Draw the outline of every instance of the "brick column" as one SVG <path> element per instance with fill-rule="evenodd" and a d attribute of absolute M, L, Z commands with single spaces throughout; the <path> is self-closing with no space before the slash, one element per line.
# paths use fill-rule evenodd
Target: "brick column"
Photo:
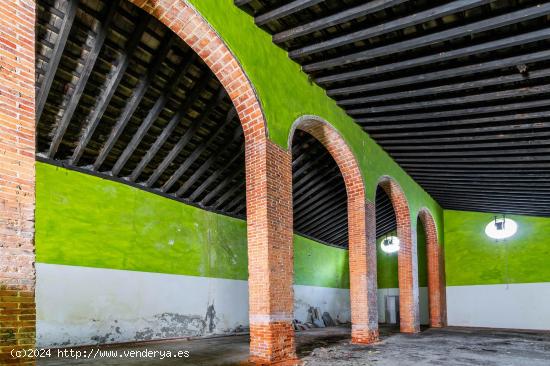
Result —
<path fill-rule="evenodd" d="M 416 226 L 412 228 L 411 223 L 409 206 L 403 191 L 399 185 L 391 179 L 386 177 L 381 180 L 380 185 L 391 200 L 396 217 L 397 223 L 397 235 L 400 241 L 400 248 L 398 254 L 398 268 L 399 290 L 400 314 L 400 330 L 404 333 L 415 333 L 420 331 L 419 312 L 418 264 L 416 238 Z"/>
<path fill-rule="evenodd" d="M 256 139 L 246 142 L 247 227 L 248 245 L 250 343 L 250 355 L 251 361 L 264 364 L 296 360 L 293 324 L 293 238 L 292 215 L 292 175 L 291 154 L 266 139 Z"/>
<path fill-rule="evenodd" d="M 34 260 L 34 240 L 35 175 L 34 171 L 35 145 L 35 122 L 34 109 L 35 89 L 34 84 L 35 52 L 34 48 L 35 4 L 33 0 L 7 0 L 2 2 L 0 13 L 0 364 L 19 364 L 34 363 L 33 359 L 13 359 L 10 354 L 11 349 L 24 349 L 33 348 L 35 344 L 35 314 L 34 291 L 35 281 Z"/>
<path fill-rule="evenodd" d="M 294 128 L 306 131 L 322 143 L 333 158 L 341 171 L 346 187 L 348 210 L 348 233 L 350 280 L 350 294 L 352 329 L 352 342 L 362 344 L 372 343 L 378 340 L 377 285 L 376 267 L 375 208 L 374 203 L 366 201 L 365 194 L 365 188 L 361 171 L 353 153 L 345 141 L 335 129 L 327 122 L 316 116 L 302 116 L 294 124 Z M 289 140 L 289 146 L 291 146 L 292 133 Z"/>
<path fill-rule="evenodd" d="M 426 248 L 427 256 L 428 278 L 429 307 L 430 319 L 430 327 L 442 327 L 446 325 L 446 317 L 445 288 L 442 251 L 438 241 L 436 226 L 432 216 L 425 208 L 419 212 L 418 217 L 421 221 L 426 234 Z"/>
<path fill-rule="evenodd" d="M 377 288 L 376 263 L 376 227 L 375 204 L 369 201 L 355 202 L 348 197 L 349 243 L 350 289 L 350 295 L 352 322 L 352 343 L 361 344 L 369 344 L 378 340 Z M 355 208 L 352 206 L 360 206 Z"/>

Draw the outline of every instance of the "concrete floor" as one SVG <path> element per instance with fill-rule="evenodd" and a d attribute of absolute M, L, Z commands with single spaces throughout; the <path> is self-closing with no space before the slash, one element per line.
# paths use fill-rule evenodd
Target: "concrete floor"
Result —
<path fill-rule="evenodd" d="M 455 366 L 470 365 L 527 366 L 550 365 L 550 332 L 505 331 L 463 328 L 429 329 L 415 335 L 403 335 L 390 328 L 381 327 L 381 341 L 375 345 L 363 346 L 351 345 L 349 341 L 349 328 L 341 327 L 314 329 L 297 333 L 297 347 L 299 357 L 303 360 L 305 365 L 339 365 L 377 365 L 381 366 L 436 365 Z M 246 365 L 248 350 L 248 337 L 244 335 L 228 337 L 187 341 L 174 341 L 152 342 L 136 345 L 120 345 L 100 348 L 104 351 L 117 351 L 119 357 L 93 359 L 93 355 L 88 359 L 61 358 L 53 357 L 38 360 L 38 365 L 188 365 L 214 366 Z M 119 356 L 125 351 L 142 351 L 146 349 L 152 351 L 189 351 L 189 358 L 127 358 Z M 74 348 L 82 352 L 87 351 L 86 357 L 96 350 L 89 348 Z"/>

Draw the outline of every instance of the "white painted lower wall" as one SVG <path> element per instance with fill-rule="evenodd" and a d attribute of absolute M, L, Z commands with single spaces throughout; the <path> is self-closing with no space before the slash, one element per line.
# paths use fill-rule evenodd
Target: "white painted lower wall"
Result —
<path fill-rule="evenodd" d="M 36 263 L 37 277 L 36 298 L 37 306 L 37 347 L 53 347 L 159 339 L 190 336 L 205 336 L 232 332 L 236 329 L 248 327 L 248 287 L 246 281 L 95 268 Z M 321 312 L 329 312 L 333 318 L 345 322 L 350 321 L 349 290 L 311 286 L 295 285 L 295 317 L 303 321 L 307 319 L 308 306 L 320 308 Z M 212 320 L 214 328 L 210 330 L 210 318 L 206 315 L 211 304 L 216 312 Z"/>
<path fill-rule="evenodd" d="M 386 296 L 399 296 L 399 288 L 382 288 L 384 289 L 379 289 L 377 294 L 378 298 L 378 317 L 379 323 L 386 323 Z M 428 287 L 419 287 L 419 292 L 420 324 L 425 325 L 429 325 L 429 312 L 428 291 Z"/>
<path fill-rule="evenodd" d="M 134 341 L 192 336 L 204 336 L 230 333 L 248 327 L 248 286 L 246 281 L 85 267 L 36 263 L 37 347 L 53 347 Z M 328 288 L 316 286 L 294 285 L 295 301 L 295 318 L 303 322 L 307 320 L 309 307 L 319 308 L 321 313 L 328 312 L 334 320 L 348 323 L 351 319 L 349 289 Z M 399 289 L 378 289 L 379 321 L 385 323 L 384 299 L 386 294 L 399 294 Z M 421 317 L 427 324 L 427 288 L 421 288 Z"/>
<path fill-rule="evenodd" d="M 302 322 L 306 322 L 308 318 L 308 311 L 310 307 L 319 308 L 321 315 L 327 311 L 335 321 L 346 322 L 351 322 L 350 292 L 349 289 L 327 288 L 314 286 L 294 285 L 294 318 Z"/>
<path fill-rule="evenodd" d="M 550 283 L 532 283 L 528 284 L 490 285 L 468 286 L 448 286 L 446 290 L 448 313 L 448 324 L 452 326 L 461 326 L 520 329 L 550 330 Z"/>
<path fill-rule="evenodd" d="M 226 333 L 248 324 L 248 287 L 245 281 L 106 269 L 36 263 L 37 277 L 36 298 L 37 306 L 37 347 L 79 345 L 204 335 Z M 209 305 L 214 305 L 215 314 L 212 318 L 215 327 L 210 331 L 210 319 L 207 315 Z"/>

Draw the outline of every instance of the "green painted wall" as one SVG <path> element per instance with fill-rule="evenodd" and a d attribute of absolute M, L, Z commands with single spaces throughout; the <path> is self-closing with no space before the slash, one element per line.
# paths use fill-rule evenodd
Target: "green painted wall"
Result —
<path fill-rule="evenodd" d="M 119 183 L 42 163 L 37 163 L 36 252 L 37 262 L 82 266 L 245 280 L 247 276 L 246 222 L 200 209 Z M 349 288 L 348 251 L 321 244 L 299 236 L 295 236 L 295 280 L 297 284 L 344 288 Z"/>
<path fill-rule="evenodd" d="M 494 218 L 495 214 L 446 210 L 444 214 L 445 222 L 445 243 L 446 277 L 448 286 L 521 283 L 550 282 L 550 218 L 511 215 L 507 216 L 518 223 L 518 232 L 512 237 L 503 241 L 496 242 L 485 235 L 485 226 Z"/>
<path fill-rule="evenodd" d="M 37 162 L 36 254 L 37 262 L 141 271 L 236 279 L 247 279 L 246 222 L 215 214 L 119 183 Z"/>
<path fill-rule="evenodd" d="M 205 18 L 221 36 L 242 65 L 258 94 L 266 117 L 270 139 L 286 148 L 292 123 L 301 115 L 316 115 L 328 121 L 336 128 L 348 143 L 358 161 L 365 178 L 367 195 L 370 200 L 374 201 L 377 182 L 381 176 L 388 175 L 394 178 L 401 186 L 406 194 L 410 206 L 412 222 L 416 222 L 417 213 L 420 208 L 427 207 L 432 213 L 439 228 L 438 233 L 442 233 L 442 211 L 439 205 L 417 184 L 332 100 L 328 97 L 322 89 L 308 80 L 307 75 L 300 70 L 300 66 L 289 59 L 286 52 L 272 43 L 270 35 L 256 26 L 252 17 L 240 10 L 233 4 L 233 0 L 188 0 Z"/>
<path fill-rule="evenodd" d="M 119 183 L 43 163 L 37 163 L 36 254 L 38 262 L 47 263 L 222 278 L 247 280 L 246 222 L 200 209 Z M 349 288 L 349 263 L 347 250 L 331 247 L 300 236 L 294 235 L 295 284 L 339 288 Z M 380 248 L 381 237 L 377 242 L 378 270 L 378 287 L 383 288 L 397 287 L 397 254 L 385 254 Z M 425 276 L 425 266 L 419 264 L 421 287 Z M 422 241 L 423 233 L 419 230 L 419 249 Z"/>
<path fill-rule="evenodd" d="M 295 284 L 339 288 L 349 288 L 349 258 L 347 250 L 325 245 L 303 237 L 295 235 L 294 240 L 295 245 L 294 256 Z"/>

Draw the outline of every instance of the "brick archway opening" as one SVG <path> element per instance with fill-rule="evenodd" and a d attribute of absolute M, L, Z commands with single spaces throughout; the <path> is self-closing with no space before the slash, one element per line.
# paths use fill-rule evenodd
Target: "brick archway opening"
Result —
<path fill-rule="evenodd" d="M 316 139 L 325 147 L 336 163 L 344 180 L 347 196 L 348 234 L 350 281 L 350 293 L 352 332 L 352 342 L 358 344 L 369 344 L 378 340 L 377 289 L 376 267 L 375 208 L 374 202 L 367 201 L 365 195 L 365 188 L 362 175 L 354 155 L 342 136 L 326 121 L 316 116 L 302 116 L 294 122 L 287 145 L 291 147 L 295 129 L 305 131 Z"/>
<path fill-rule="evenodd" d="M 235 107 L 243 128 L 245 145 L 246 196 L 249 287 L 250 360 L 262 364 L 295 359 L 294 331 L 292 325 L 292 275 L 293 271 L 292 254 L 292 229 L 291 154 L 270 141 L 267 137 L 267 128 L 261 105 L 254 89 L 238 61 L 220 37 L 202 16 L 184 0 L 128 0 L 161 21 L 193 49 L 216 76 L 228 94 Z M 285 266 L 275 266 L 282 261 Z"/>
<path fill-rule="evenodd" d="M 437 230 L 434 219 L 428 209 L 424 208 L 419 211 L 418 218 L 424 230 L 426 239 L 427 272 L 428 278 L 428 298 L 430 326 L 435 328 L 444 327 L 446 324 L 446 305 L 445 286 L 444 261 L 443 252 L 438 240 Z"/>
<path fill-rule="evenodd" d="M 400 241 L 400 246 L 398 254 L 399 307 L 400 311 L 400 330 L 404 333 L 416 333 L 420 331 L 418 271 L 418 264 L 416 242 L 416 231 L 412 230 L 409 205 L 402 189 L 392 178 L 385 176 L 378 183 L 381 188 L 385 191 L 391 202 L 395 213 L 397 224 L 397 235 Z"/>

